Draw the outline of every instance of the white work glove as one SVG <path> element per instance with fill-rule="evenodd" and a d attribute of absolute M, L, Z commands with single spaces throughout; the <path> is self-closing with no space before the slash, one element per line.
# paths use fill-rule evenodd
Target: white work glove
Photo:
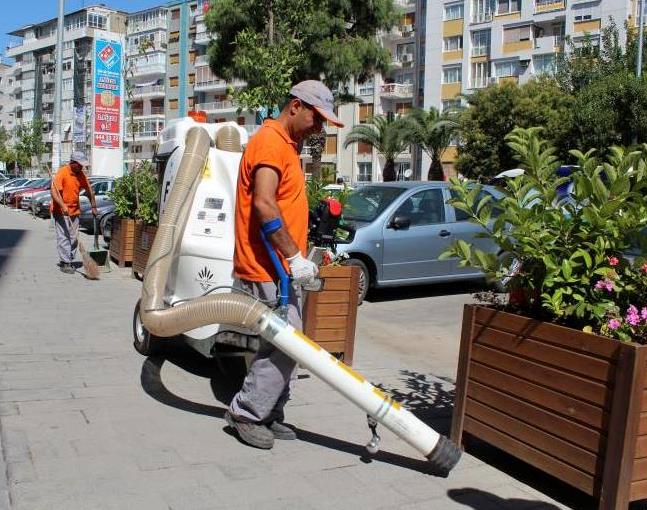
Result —
<path fill-rule="evenodd" d="M 318 268 L 316 264 L 302 256 L 300 252 L 297 252 L 297 254 L 286 259 L 288 261 L 291 275 L 294 282 L 300 285 L 304 285 L 311 284 L 318 273 Z"/>

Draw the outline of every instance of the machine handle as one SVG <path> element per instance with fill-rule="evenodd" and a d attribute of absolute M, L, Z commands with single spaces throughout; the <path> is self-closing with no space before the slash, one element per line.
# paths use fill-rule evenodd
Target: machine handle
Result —
<path fill-rule="evenodd" d="M 262 229 L 261 230 L 261 237 L 279 278 L 279 306 L 287 306 L 289 301 L 289 288 L 290 280 L 275 250 Z"/>

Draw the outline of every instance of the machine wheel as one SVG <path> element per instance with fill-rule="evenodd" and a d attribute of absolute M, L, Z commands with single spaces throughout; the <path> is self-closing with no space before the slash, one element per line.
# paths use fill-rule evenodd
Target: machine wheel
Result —
<path fill-rule="evenodd" d="M 162 348 L 162 339 L 151 334 L 144 326 L 139 313 L 140 309 L 140 301 L 138 301 L 134 310 L 133 325 L 133 332 L 134 340 L 133 344 L 136 351 L 145 356 L 152 356 L 160 353 Z"/>
<path fill-rule="evenodd" d="M 367 265 L 362 261 L 358 259 L 350 258 L 343 263 L 346 265 L 360 267 L 359 283 L 358 288 L 358 306 L 362 303 L 366 296 L 368 292 L 370 285 L 370 274 Z"/>

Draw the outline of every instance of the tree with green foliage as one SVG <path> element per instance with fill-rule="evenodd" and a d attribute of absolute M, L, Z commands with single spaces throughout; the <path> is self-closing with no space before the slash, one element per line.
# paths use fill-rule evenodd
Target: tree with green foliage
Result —
<path fill-rule="evenodd" d="M 608 26 L 603 29 L 600 46 L 595 45 L 590 37 L 578 46 L 569 40 L 569 50 L 557 58 L 555 78 L 562 90 L 572 93 L 576 96 L 573 112 L 572 130 L 567 136 L 566 144 L 585 151 L 592 148 L 609 147 L 613 145 L 622 145 L 626 146 L 647 141 L 647 83 L 644 78 L 635 76 L 636 57 L 638 46 L 637 33 L 626 25 L 626 41 L 622 41 L 617 25 L 611 20 Z M 647 63 L 643 62 L 643 70 L 647 72 Z M 644 50 L 647 55 L 647 37 Z"/>
<path fill-rule="evenodd" d="M 572 95 L 562 90 L 552 78 L 540 77 L 521 86 L 509 83 L 493 85 L 465 97 L 471 107 L 464 109 L 459 118 L 459 137 L 457 169 L 463 175 L 473 178 L 489 178 L 504 170 L 515 168 L 516 164 L 513 153 L 504 138 L 516 127 L 528 128 L 540 125 L 543 129 L 542 136 L 556 147 L 559 156 L 568 157 L 568 135 L 571 130 L 574 100 Z"/>
<path fill-rule="evenodd" d="M 234 98 L 242 108 L 253 110 L 265 107 L 270 111 L 282 103 L 293 83 L 306 79 L 323 79 L 331 89 L 345 85 L 352 77 L 362 83 L 375 73 L 388 71 L 391 60 L 388 50 L 382 47 L 376 37 L 378 30 L 390 30 L 397 21 L 399 14 L 391 0 L 374 0 L 370 2 L 350 2 L 346 0 L 213 0 L 205 18 L 208 29 L 217 36 L 210 42 L 209 51 L 211 68 L 222 78 L 227 80 L 240 79 L 248 82 L 245 90 L 233 92 Z"/>
<path fill-rule="evenodd" d="M 39 171 L 41 170 L 41 166 L 40 159 L 42 155 L 47 149 L 46 145 L 43 141 L 43 122 L 39 117 L 32 121 L 20 124 L 16 128 L 16 143 L 14 147 L 16 154 L 15 158 L 22 167 L 32 165 L 32 159 L 36 158 L 36 164 Z"/>
<path fill-rule="evenodd" d="M 405 151 L 410 142 L 404 137 L 407 127 L 407 120 L 403 117 L 396 118 L 392 116 L 378 116 L 370 118 L 365 124 L 354 125 L 347 136 L 344 143 L 344 148 L 356 143 L 365 143 L 376 149 L 379 154 L 385 159 L 385 164 L 382 171 L 383 181 L 395 181 L 397 177 L 395 170 L 395 160 L 399 154 Z"/>
<path fill-rule="evenodd" d="M 444 180 L 445 177 L 442 164 L 442 156 L 459 129 L 455 113 L 441 114 L 438 109 L 432 107 L 428 110 L 415 108 L 406 116 L 405 128 L 403 138 L 413 144 L 418 146 L 430 157 L 431 161 L 427 176 L 427 180 Z"/>

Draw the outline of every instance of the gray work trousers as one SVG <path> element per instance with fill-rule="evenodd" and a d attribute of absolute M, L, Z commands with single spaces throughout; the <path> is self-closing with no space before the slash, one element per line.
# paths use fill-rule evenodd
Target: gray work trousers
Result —
<path fill-rule="evenodd" d="M 60 262 L 69 264 L 74 261 L 78 244 L 79 216 L 74 216 L 54 215 L 56 234 L 57 248 Z"/>
<path fill-rule="evenodd" d="M 283 408 L 289 399 L 290 387 L 296 377 L 296 362 L 270 343 L 261 338 L 259 349 L 255 356 L 241 389 L 234 397 L 230 405 L 230 411 L 234 416 L 242 421 L 257 423 L 268 423 L 274 421 L 283 421 Z M 277 300 L 277 285 L 272 282 L 253 282 L 238 280 L 236 286 L 250 293 L 264 301 L 269 307 L 275 307 Z M 302 330 L 302 299 L 301 286 L 291 286 L 288 313 L 288 322 L 298 330 Z"/>

